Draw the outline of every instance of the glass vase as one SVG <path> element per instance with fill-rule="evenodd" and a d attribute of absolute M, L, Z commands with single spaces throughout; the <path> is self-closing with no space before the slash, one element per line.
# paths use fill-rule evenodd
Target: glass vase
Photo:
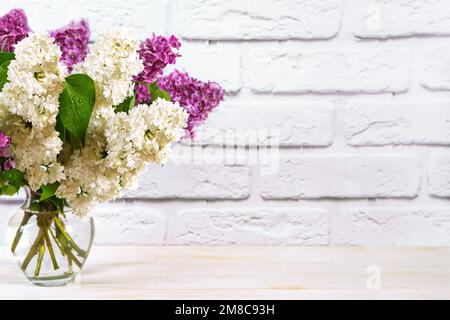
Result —
<path fill-rule="evenodd" d="M 22 271 L 33 284 L 41 286 L 61 286 L 73 281 L 80 272 L 88 257 L 94 236 L 94 223 L 92 218 L 81 219 L 75 216 L 69 207 L 62 212 L 41 209 L 37 210 L 31 206 L 33 196 L 29 189 L 25 189 L 27 196 L 25 202 L 17 213 L 10 218 L 8 229 L 8 241 L 10 248 Z"/>

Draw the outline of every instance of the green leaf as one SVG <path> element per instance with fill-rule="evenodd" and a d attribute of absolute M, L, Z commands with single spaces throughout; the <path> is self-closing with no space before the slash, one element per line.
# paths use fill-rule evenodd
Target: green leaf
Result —
<path fill-rule="evenodd" d="M 156 100 L 156 99 L 160 98 L 164 99 L 168 101 L 171 101 L 171 97 L 169 93 L 167 91 L 161 90 L 158 86 L 157 82 L 155 80 L 155 82 L 151 84 L 147 84 L 147 86 L 149 90 L 152 101 Z"/>
<path fill-rule="evenodd" d="M 0 91 L 2 90 L 5 84 L 9 81 L 8 78 L 7 74 L 8 72 L 8 67 L 10 63 L 10 61 L 7 61 L 2 64 L 0 64 Z"/>
<path fill-rule="evenodd" d="M 0 187 L 0 195 L 12 196 L 17 193 L 17 191 L 14 186 L 9 185 L 4 186 Z"/>
<path fill-rule="evenodd" d="M 55 183 L 42 186 L 41 189 L 41 196 L 39 200 L 39 202 L 45 201 L 46 200 L 54 196 L 56 191 L 59 186 L 59 182 L 55 182 Z"/>
<path fill-rule="evenodd" d="M 58 212 L 62 213 L 64 209 L 64 204 L 65 206 L 64 200 L 59 198 L 55 196 L 53 196 L 48 199 L 48 201 L 49 201 L 56 207 Z"/>
<path fill-rule="evenodd" d="M 74 145 L 74 147 L 79 147 L 84 146 L 86 133 L 94 106 L 95 102 L 95 88 L 94 81 L 89 76 L 81 74 L 73 74 L 65 79 L 63 91 L 59 97 L 59 102 L 60 106 L 59 113 L 60 118 L 63 125 L 70 135 L 71 141 Z"/>
<path fill-rule="evenodd" d="M 39 212 L 43 210 L 43 208 L 41 204 L 39 202 L 33 201 L 30 205 L 30 210 L 35 212 Z"/>
<path fill-rule="evenodd" d="M 135 105 L 135 96 L 133 93 L 133 95 L 127 98 L 121 103 L 118 105 L 114 107 L 116 113 L 120 112 L 124 112 L 128 113 Z"/>
<path fill-rule="evenodd" d="M 12 169 L 10 170 L 1 172 L 2 180 L 6 181 L 7 185 L 11 186 L 15 188 L 15 193 L 17 193 L 20 189 L 22 187 L 25 185 L 25 181 L 24 176 L 22 172 L 16 169 Z"/>
<path fill-rule="evenodd" d="M 15 54 L 12 52 L 0 52 L 0 65 L 4 63 L 15 59 Z"/>
<path fill-rule="evenodd" d="M 2 90 L 4 85 L 8 82 L 7 74 L 8 70 L 8 67 L 11 61 L 15 59 L 15 54 L 10 52 L 0 52 L 0 91 Z"/>

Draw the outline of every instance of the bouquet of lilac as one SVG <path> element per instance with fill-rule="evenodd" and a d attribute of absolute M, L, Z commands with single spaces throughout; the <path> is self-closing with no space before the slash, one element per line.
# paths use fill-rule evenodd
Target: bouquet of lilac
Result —
<path fill-rule="evenodd" d="M 73 267 L 81 269 L 90 248 L 90 240 L 80 245 L 68 230 L 69 216 L 87 217 L 96 203 L 110 201 L 128 189 L 137 186 L 139 177 L 148 163 L 164 163 L 168 159 L 172 145 L 182 139 L 193 137 L 197 126 L 203 123 L 224 98 L 223 90 L 216 82 L 202 82 L 179 70 L 165 75 L 164 67 L 175 64 L 180 54 L 181 44 L 175 36 L 166 37 L 154 35 L 141 43 L 131 32 L 111 31 L 104 34 L 89 48 L 90 29 L 87 20 L 75 21 L 60 29 L 47 32 L 31 32 L 24 11 L 17 9 L 0 18 L 0 195 L 13 195 L 23 188 L 27 191 L 28 197 L 12 239 L 12 252 L 21 251 L 19 258 L 22 269 L 32 281 L 42 281 L 42 267 L 47 262 L 53 269 L 52 280 L 61 277 L 59 270 L 63 269 L 68 280 L 73 274 Z M 27 229 L 34 222 L 37 229 L 31 241 L 21 242 Z M 32 264 L 34 272 L 27 271 Z M 66 268 L 61 268 L 63 258 Z"/>

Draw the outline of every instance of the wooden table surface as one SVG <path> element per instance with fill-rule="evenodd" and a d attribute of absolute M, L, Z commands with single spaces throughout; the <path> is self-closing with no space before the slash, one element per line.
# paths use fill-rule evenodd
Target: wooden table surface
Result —
<path fill-rule="evenodd" d="M 30 285 L 21 273 L 6 248 L 2 247 L 0 253 L 0 299 L 7 299 L 450 299 L 450 248 L 390 248 L 294 247 L 94 247 L 82 275 L 77 282 L 66 287 L 52 288 L 41 288 Z"/>

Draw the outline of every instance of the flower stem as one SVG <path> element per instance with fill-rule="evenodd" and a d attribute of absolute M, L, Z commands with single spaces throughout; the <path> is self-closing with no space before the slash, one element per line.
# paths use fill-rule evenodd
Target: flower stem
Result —
<path fill-rule="evenodd" d="M 17 231 L 11 247 L 11 252 L 14 253 L 22 236 L 23 232 L 23 228 L 28 222 L 32 216 L 33 215 L 29 212 L 25 212 L 23 218 Z"/>
<path fill-rule="evenodd" d="M 68 258 L 74 262 L 80 269 L 82 268 L 82 264 L 75 256 L 71 251 L 66 251 Z"/>
<path fill-rule="evenodd" d="M 39 231 L 38 235 L 28 253 L 21 266 L 22 270 L 25 272 L 29 264 L 35 255 L 37 254 L 38 246 L 41 244 L 43 236 L 43 232 L 42 229 L 39 229 Z"/>
<path fill-rule="evenodd" d="M 77 245 L 66 231 L 61 220 L 60 221 L 59 217 L 55 217 L 54 221 L 60 231 L 69 244 L 80 256 L 84 258 L 87 256 L 87 252 L 84 250 L 83 250 Z"/>
<path fill-rule="evenodd" d="M 57 245 L 63 256 L 66 256 L 65 251 L 64 249 L 58 241 L 57 238 L 51 229 L 49 227 L 49 230 L 48 230 L 51 236 Z"/>
<path fill-rule="evenodd" d="M 60 269 L 59 268 L 59 266 L 57 262 L 51 241 L 48 234 L 48 230 L 49 229 L 45 230 L 44 235 L 45 240 L 48 250 L 49 254 L 51 258 L 54 270 Z"/>
<path fill-rule="evenodd" d="M 41 268 L 43 258 L 45 251 L 45 245 L 43 240 L 41 240 L 41 242 L 39 246 L 39 250 L 38 259 L 36 265 L 35 273 L 34 276 L 37 277 L 39 276 Z"/>
<path fill-rule="evenodd" d="M 71 271 L 73 266 L 72 260 L 68 255 L 67 258 L 68 265 L 70 269 Z"/>
<path fill-rule="evenodd" d="M 65 242 L 65 238 L 60 239 L 58 235 L 57 237 L 50 229 L 50 233 L 55 242 L 58 246 L 63 255 L 66 255 L 70 266 L 72 265 L 72 260 L 81 269 L 82 265 L 80 261 L 75 257 L 71 251 L 72 250 L 69 245 Z"/>

